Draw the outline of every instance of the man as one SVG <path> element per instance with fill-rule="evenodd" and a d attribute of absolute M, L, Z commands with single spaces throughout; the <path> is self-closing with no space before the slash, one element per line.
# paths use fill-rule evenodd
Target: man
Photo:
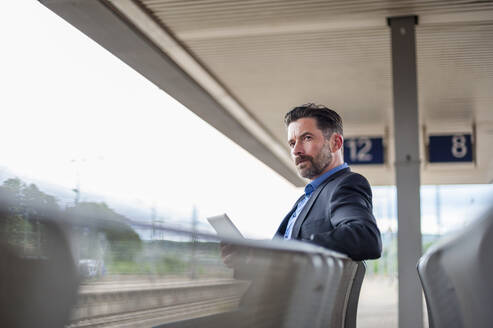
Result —
<path fill-rule="evenodd" d="M 379 258 L 381 254 L 381 237 L 372 212 L 372 195 L 369 183 L 363 176 L 353 172 L 343 160 L 343 131 L 342 120 L 336 112 L 323 106 L 310 103 L 295 108 L 286 114 L 284 119 L 288 132 L 288 144 L 291 150 L 291 156 L 301 177 L 312 180 L 305 186 L 305 192 L 298 200 L 279 226 L 274 238 L 294 239 L 309 242 L 347 255 L 356 261 Z M 234 267 L 236 248 L 228 244 L 222 244 L 221 249 L 223 260 L 227 266 Z"/>
<path fill-rule="evenodd" d="M 300 176 L 312 180 L 305 186 L 305 192 L 286 216 L 277 231 L 275 237 L 280 238 L 302 240 L 346 254 L 354 260 L 374 259 L 381 256 L 381 237 L 372 212 L 372 195 L 369 183 L 364 177 L 351 171 L 347 164 L 343 160 L 343 133 L 342 120 L 336 112 L 323 106 L 318 106 L 314 104 L 306 104 L 293 109 L 285 115 L 285 123 L 288 130 L 288 141 L 292 157 Z"/>

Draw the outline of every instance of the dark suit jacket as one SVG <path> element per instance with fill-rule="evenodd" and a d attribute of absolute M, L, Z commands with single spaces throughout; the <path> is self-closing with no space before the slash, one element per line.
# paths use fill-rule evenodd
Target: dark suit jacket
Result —
<path fill-rule="evenodd" d="M 381 254 L 381 236 L 372 212 L 372 195 L 369 183 L 364 177 L 359 174 L 352 172 L 348 168 L 337 172 L 325 180 L 313 193 L 296 220 L 292 233 L 292 239 L 303 240 L 347 255 L 355 261 L 379 258 Z M 283 238 L 287 224 L 299 201 L 304 198 L 304 194 L 285 217 L 276 233 L 275 238 Z"/>

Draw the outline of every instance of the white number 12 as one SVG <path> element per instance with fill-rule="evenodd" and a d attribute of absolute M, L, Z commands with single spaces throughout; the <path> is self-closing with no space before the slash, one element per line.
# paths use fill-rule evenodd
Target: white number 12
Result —
<path fill-rule="evenodd" d="M 351 139 L 347 142 L 350 152 L 350 160 L 353 162 L 362 162 L 371 161 L 373 157 L 370 153 L 372 145 L 372 141 L 368 138 L 358 138 L 356 139 Z M 358 152 L 358 148 L 362 146 L 362 147 Z"/>

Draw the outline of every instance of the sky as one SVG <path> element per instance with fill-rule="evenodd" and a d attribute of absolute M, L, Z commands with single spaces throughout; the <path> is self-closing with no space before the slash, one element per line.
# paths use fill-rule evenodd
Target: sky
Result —
<path fill-rule="evenodd" d="M 208 216 L 227 213 L 246 237 L 271 238 L 281 220 L 302 192 L 227 138 L 125 64 L 36 1 L 32 0 L 11 1 L 0 1 L 0 34 L 2 42 L 0 57 L 0 108 L 2 112 L 0 178 L 2 167 L 10 172 L 58 185 L 69 190 L 79 184 L 83 200 L 91 194 L 107 195 L 123 203 L 136 204 L 143 208 L 155 207 L 182 217 L 190 216 L 195 205 L 201 220 Z M 439 215 L 445 228 L 437 227 L 436 186 L 422 188 L 423 233 L 447 232 L 463 225 L 463 218 L 474 205 L 487 203 L 484 190 L 491 192 L 491 186 L 442 187 L 441 211 Z M 391 187 L 376 187 L 374 191 L 375 212 L 382 230 L 395 229 L 395 190 Z"/>
<path fill-rule="evenodd" d="M 190 215 L 194 205 L 198 208 L 200 218 L 226 212 L 246 235 L 269 238 L 301 192 L 251 155 L 204 122 L 176 101 L 111 54 L 36 1 L 0 1 L 0 25 L 3 48 L 1 55 L 0 104 L 3 124 L 0 133 L 2 152 L 0 165 L 20 174 L 73 189 L 79 180 L 83 199 L 85 193 L 109 195 L 123 202 L 134 202 L 143 207 L 154 206 L 172 210 L 179 215 Z"/>

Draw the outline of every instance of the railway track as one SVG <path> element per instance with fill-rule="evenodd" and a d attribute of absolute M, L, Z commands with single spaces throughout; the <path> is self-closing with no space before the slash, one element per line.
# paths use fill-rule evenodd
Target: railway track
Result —
<path fill-rule="evenodd" d="M 144 281 L 127 282 L 120 284 L 113 282 L 88 284 L 82 286 L 79 292 L 79 301 L 72 313 L 72 319 L 67 328 L 86 327 L 153 327 L 160 324 L 210 315 L 233 310 L 237 308 L 239 301 L 248 286 L 248 282 L 227 279 L 219 280 L 164 281 L 155 281 L 151 283 Z"/>

